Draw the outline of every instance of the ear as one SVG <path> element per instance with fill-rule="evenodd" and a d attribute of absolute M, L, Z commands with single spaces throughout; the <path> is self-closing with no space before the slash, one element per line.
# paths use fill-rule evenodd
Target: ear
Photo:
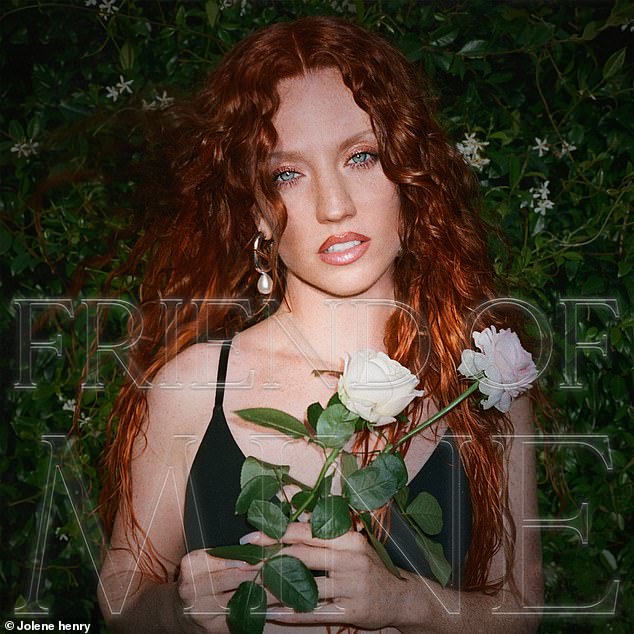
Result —
<path fill-rule="evenodd" d="M 258 229 L 264 236 L 267 241 L 272 239 L 273 232 L 269 224 L 266 219 L 262 216 L 258 214 L 256 217 L 256 224 Z"/>

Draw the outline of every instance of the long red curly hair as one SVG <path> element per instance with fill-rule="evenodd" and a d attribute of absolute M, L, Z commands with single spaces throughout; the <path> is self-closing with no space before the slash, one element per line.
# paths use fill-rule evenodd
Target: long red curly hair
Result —
<path fill-rule="evenodd" d="M 165 363 L 202 338 L 230 336 L 264 315 L 262 310 L 251 317 L 231 300 L 248 300 L 254 308 L 259 303 L 251 250 L 256 230 L 255 213 L 264 214 L 277 241 L 285 228 L 286 212 L 266 167 L 277 138 L 272 119 L 281 102 L 275 88 L 281 80 L 325 68 L 337 68 L 359 107 L 369 114 L 378 143 L 382 171 L 400 190 L 402 252 L 395 264 L 395 298 L 423 316 L 427 327 L 422 337 L 415 323 L 399 310 L 387 323 L 384 341 L 389 355 L 412 370 L 422 368 L 420 387 L 441 407 L 457 397 L 466 387 L 456 371 L 463 348 L 470 347 L 468 319 L 472 309 L 495 295 L 494 275 L 487 256 L 485 233 L 478 211 L 480 198 L 475 178 L 440 127 L 435 116 L 436 100 L 429 85 L 395 48 L 378 35 L 343 20 L 312 16 L 292 23 L 278 23 L 246 37 L 227 54 L 191 101 L 173 106 L 165 112 L 160 135 L 171 158 L 161 205 L 133 250 L 130 263 L 145 266 L 139 297 L 142 319 L 131 327 L 133 340 L 139 338 L 131 354 L 137 384 L 149 381 Z M 508 419 L 464 402 L 446 417 L 452 432 L 472 437 L 460 450 L 470 485 L 473 521 L 463 588 L 493 593 L 500 589 L 504 579 L 488 580 L 491 558 L 503 546 L 510 572 L 514 537 L 508 511 L 503 452 L 491 436 L 510 432 Z M 101 510 L 108 536 L 118 510 L 138 548 L 140 528 L 133 513 L 131 471 L 133 443 L 142 434 L 147 410 L 146 393 L 131 380 L 121 389 L 109 420 Z M 157 573 L 156 552 L 146 544 L 141 565 L 148 575 L 165 579 L 165 570 Z M 275 302 L 283 300 L 285 272 L 274 251 Z M 182 299 L 177 320 L 159 304 L 160 299 Z M 423 409 L 422 398 L 410 411 L 414 421 Z M 393 441 L 406 431 L 394 426 L 390 431 Z M 223 306 L 199 301 L 216 298 L 228 300 Z M 369 450 L 367 436 L 358 439 L 358 446 Z M 502 317 L 488 321 L 503 326 Z"/>

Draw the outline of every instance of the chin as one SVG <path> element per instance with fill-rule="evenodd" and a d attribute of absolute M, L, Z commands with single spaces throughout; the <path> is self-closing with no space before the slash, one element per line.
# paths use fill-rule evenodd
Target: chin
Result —
<path fill-rule="evenodd" d="M 368 284 L 367 281 L 363 282 L 357 282 L 350 280 L 345 283 L 338 284 L 334 284 L 326 288 L 322 287 L 322 291 L 331 296 L 344 299 L 346 298 L 353 299 L 362 296 L 371 296 L 375 299 L 388 299 L 392 297 L 394 293 L 389 293 L 387 290 L 381 293 L 375 288 L 375 282 Z"/>

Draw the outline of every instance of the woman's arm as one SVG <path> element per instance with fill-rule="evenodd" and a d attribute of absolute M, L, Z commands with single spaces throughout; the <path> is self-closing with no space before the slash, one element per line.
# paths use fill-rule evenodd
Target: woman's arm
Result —
<path fill-rule="evenodd" d="M 526 396 L 514 402 L 510 412 L 514 430 L 514 436 L 510 448 L 509 471 L 509 506 L 517 530 L 513 567 L 513 574 L 521 597 L 514 597 L 507 583 L 499 594 L 490 596 L 480 592 L 462 592 L 460 598 L 460 614 L 448 614 L 443 605 L 456 606 L 457 591 L 443 588 L 437 583 L 429 582 L 438 599 L 417 579 L 408 580 L 409 589 L 404 598 L 403 615 L 411 617 L 398 626 L 402 632 L 421 632 L 421 623 L 428 632 L 446 632 L 448 627 L 457 632 L 485 631 L 491 633 L 527 633 L 536 631 L 541 619 L 540 609 L 543 604 L 543 586 L 541 541 L 539 528 L 528 529 L 523 527 L 524 520 L 538 518 L 535 455 L 535 445 L 522 435 L 531 437 L 535 429 L 530 401 Z M 500 549 L 492 563 L 489 579 L 499 578 L 505 571 L 504 553 Z"/>
<path fill-rule="evenodd" d="M 302 614 L 286 609 L 276 609 L 272 620 L 283 623 L 347 623 L 367 629 L 394 627 L 405 634 L 439 633 L 448 631 L 522 633 L 535 632 L 540 621 L 539 608 L 543 603 L 543 590 L 540 537 L 538 529 L 522 529 L 523 518 L 537 518 L 537 503 L 534 444 L 522 442 L 522 437 L 533 433 L 533 422 L 529 400 L 523 397 L 513 404 L 511 415 L 515 437 L 510 444 L 509 473 L 509 505 L 517 530 L 517 538 L 513 564 L 513 573 L 522 598 L 518 599 L 512 595 L 507 584 L 495 597 L 479 592 L 460 592 L 402 570 L 403 581 L 387 572 L 374 551 L 361 536 L 352 532 L 334 540 L 318 540 L 311 538 L 309 526 L 291 525 L 283 541 L 295 544 L 284 551 L 302 558 L 310 568 L 328 570 L 328 578 L 317 578 L 320 597 L 332 601 L 330 608 Z M 500 551 L 493 560 L 489 579 L 500 578 L 504 571 L 504 553 Z M 268 537 L 259 537 L 255 543 L 268 543 Z M 523 606 L 537 606 L 537 610 L 523 609 Z"/>
<path fill-rule="evenodd" d="M 211 557 L 203 550 L 185 554 L 182 522 L 189 463 L 209 422 L 214 390 L 191 387 L 194 383 L 215 382 L 218 354 L 207 346 L 193 346 L 164 367 L 153 380 L 154 387 L 148 392 L 148 416 L 144 434 L 140 434 L 134 444 L 131 473 L 133 494 L 132 509 L 141 529 L 134 532 L 124 509 L 119 509 L 108 552 L 102 567 L 98 592 L 101 609 L 108 624 L 116 632 L 138 634 L 142 632 L 227 632 L 223 608 L 241 581 L 253 578 L 253 571 L 245 567 L 236 567 L 235 563 Z M 141 571 L 142 554 L 149 555 L 149 542 L 154 548 L 153 571 L 166 574 L 167 578 L 163 583 L 153 580 Z M 185 613 L 184 608 L 192 608 L 197 614 Z"/>

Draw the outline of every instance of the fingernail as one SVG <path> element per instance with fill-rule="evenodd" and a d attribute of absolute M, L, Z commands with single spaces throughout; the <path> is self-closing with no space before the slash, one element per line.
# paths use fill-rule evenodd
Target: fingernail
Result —
<path fill-rule="evenodd" d="M 249 567 L 250 565 L 245 562 L 237 560 L 227 560 L 225 563 L 226 568 L 240 568 Z"/>
<path fill-rule="evenodd" d="M 256 541 L 259 541 L 260 537 L 259 531 L 255 531 L 247 534 L 243 536 L 239 539 L 239 544 L 242 545 L 253 543 Z"/>

